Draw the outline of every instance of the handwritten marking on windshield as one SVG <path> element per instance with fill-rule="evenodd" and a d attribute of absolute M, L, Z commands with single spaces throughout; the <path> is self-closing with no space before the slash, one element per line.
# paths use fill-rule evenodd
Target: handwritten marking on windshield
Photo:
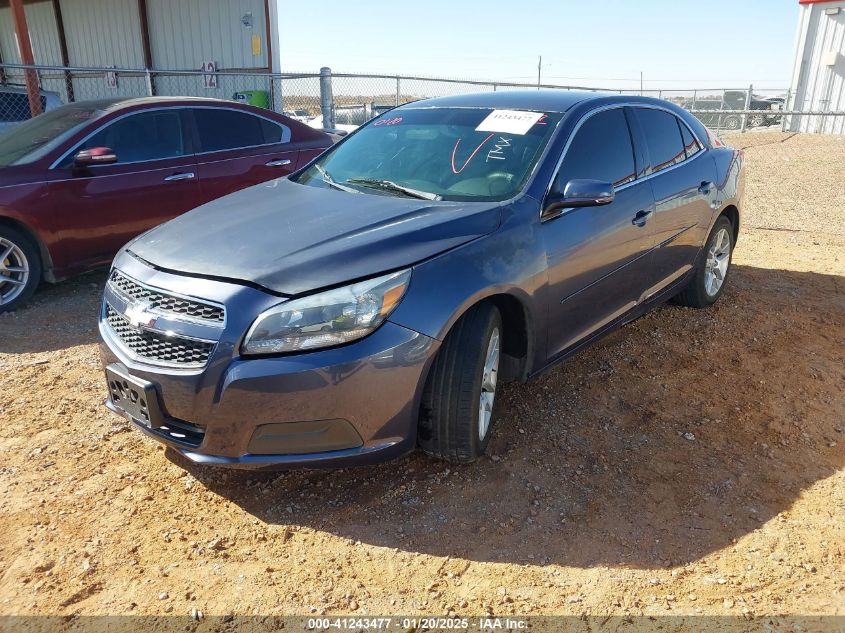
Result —
<path fill-rule="evenodd" d="M 459 145 L 462 139 L 458 138 L 453 149 L 451 157 L 451 168 L 454 174 L 460 174 L 468 165 L 473 158 L 481 149 L 494 135 L 494 133 L 492 133 L 484 139 L 473 151 L 466 160 L 459 170 L 455 164 L 455 156 Z"/>
<path fill-rule="evenodd" d="M 400 115 L 399 117 L 395 117 L 386 119 L 381 119 L 373 123 L 373 127 L 380 126 L 388 126 L 400 124 L 403 119 Z"/>
<path fill-rule="evenodd" d="M 498 141 L 495 142 L 494 148 L 487 152 L 486 162 L 488 162 L 492 159 L 499 160 L 505 160 L 504 149 L 511 147 L 511 138 L 507 138 L 500 136 Z"/>

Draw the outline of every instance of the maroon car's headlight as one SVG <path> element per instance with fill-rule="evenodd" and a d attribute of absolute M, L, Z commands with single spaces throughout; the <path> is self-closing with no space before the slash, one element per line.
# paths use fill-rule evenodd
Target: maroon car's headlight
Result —
<path fill-rule="evenodd" d="M 338 345 L 359 339 L 371 333 L 381 325 L 400 302 L 406 291 L 410 280 L 411 270 L 405 270 L 279 304 L 263 312 L 251 326 L 241 347 L 242 354 L 257 355 L 311 350 Z"/>

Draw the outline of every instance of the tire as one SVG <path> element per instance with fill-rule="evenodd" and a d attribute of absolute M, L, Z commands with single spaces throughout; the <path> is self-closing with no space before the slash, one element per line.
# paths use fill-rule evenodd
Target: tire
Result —
<path fill-rule="evenodd" d="M 698 259 L 693 276 L 689 283 L 673 300 L 677 303 L 688 307 L 701 308 L 709 306 L 716 302 L 723 292 L 729 276 L 732 254 L 734 246 L 734 228 L 730 220 L 724 216 L 720 216 L 717 220 Z M 720 282 L 716 288 L 714 279 Z"/>
<path fill-rule="evenodd" d="M 761 127 L 765 125 L 766 121 L 764 115 L 760 114 L 749 115 L 748 122 L 749 127 Z"/>
<path fill-rule="evenodd" d="M 42 271 L 40 254 L 37 247 L 31 238 L 25 233 L 16 228 L 0 225 L 0 313 L 12 311 L 24 305 L 32 296 L 39 284 Z"/>
<path fill-rule="evenodd" d="M 734 131 L 740 129 L 741 125 L 741 121 L 739 117 L 735 115 L 728 115 L 724 120 L 723 124 L 723 128 L 730 131 Z"/>
<path fill-rule="evenodd" d="M 482 303 L 473 307 L 459 319 L 445 339 L 431 369 L 423 392 L 418 433 L 418 443 L 422 450 L 430 455 L 453 463 L 470 463 L 483 454 L 489 442 L 495 421 L 495 398 L 498 382 L 499 362 L 502 338 L 502 321 L 499 312 L 494 306 Z M 489 415 L 482 415 L 482 396 L 485 401 L 485 409 Z"/>

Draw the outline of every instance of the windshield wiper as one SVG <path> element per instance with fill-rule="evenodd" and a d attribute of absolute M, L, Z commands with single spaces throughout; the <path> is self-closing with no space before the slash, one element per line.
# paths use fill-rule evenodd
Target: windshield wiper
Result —
<path fill-rule="evenodd" d="M 429 200 L 443 200 L 440 195 L 428 192 L 418 190 L 400 185 L 392 181 L 383 179 L 355 178 L 349 178 L 346 182 L 385 190 L 404 194 L 410 197 Z"/>
<path fill-rule="evenodd" d="M 315 163 L 314 166 L 320 174 L 323 180 L 330 186 L 343 191 L 359 194 L 361 192 L 353 188 L 345 186 L 335 181 L 326 169 L 322 167 L 319 163 Z"/>

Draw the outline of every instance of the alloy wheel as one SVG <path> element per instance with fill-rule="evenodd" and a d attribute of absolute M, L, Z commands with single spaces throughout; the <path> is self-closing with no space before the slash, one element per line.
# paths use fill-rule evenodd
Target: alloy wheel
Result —
<path fill-rule="evenodd" d="M 731 238 L 727 228 L 722 228 L 716 235 L 707 253 L 704 278 L 705 290 L 710 297 L 716 296 L 721 288 L 725 280 L 730 262 L 731 248 Z"/>
<path fill-rule="evenodd" d="M 493 407 L 496 390 L 500 351 L 500 335 L 498 329 L 494 329 L 489 340 L 481 380 L 481 391 L 479 403 L 478 424 L 479 441 L 483 441 L 488 431 L 492 417 Z"/>
<path fill-rule="evenodd" d="M 16 244 L 7 239 L 0 237 L 0 305 L 11 303 L 23 292 L 29 280 L 30 272 L 29 263 L 22 249 Z"/>

